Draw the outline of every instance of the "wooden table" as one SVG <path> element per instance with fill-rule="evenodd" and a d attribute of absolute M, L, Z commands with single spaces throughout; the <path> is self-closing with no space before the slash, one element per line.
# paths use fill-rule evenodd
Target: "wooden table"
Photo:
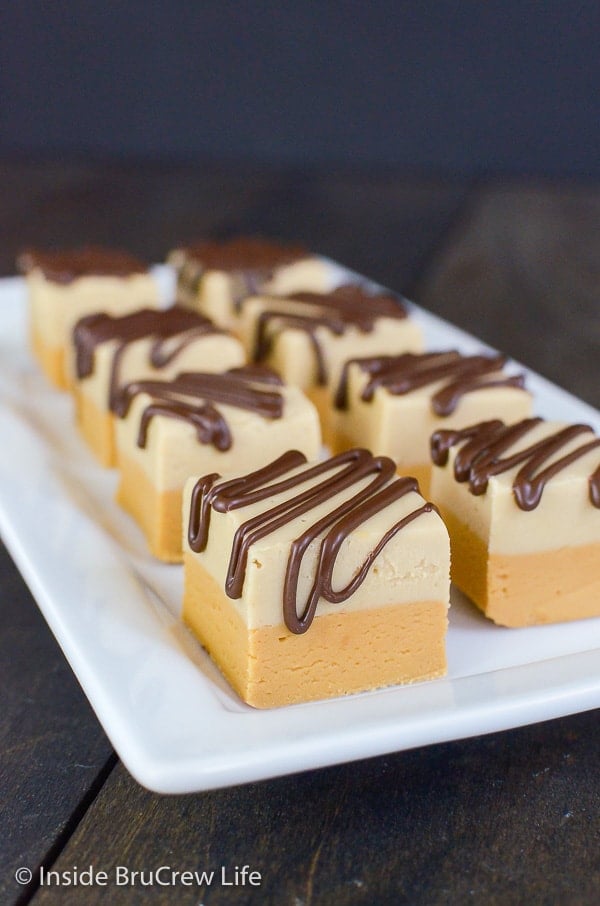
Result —
<path fill-rule="evenodd" d="M 330 904 L 596 904 L 600 889 L 600 730 L 593 712 L 493 735 L 426 748 L 221 791 L 167 798 L 143 790 L 122 767 L 6 551 L 0 550 L 2 629 L 0 636 L 0 804 L 3 830 L 0 851 L 0 903 L 187 903 Z M 299 240 L 396 289 L 514 356 L 596 406 L 600 404 L 600 189 L 592 185 L 528 181 L 477 184 L 383 172 L 262 170 L 211 166 L 193 168 L 75 163 L 25 164 L 0 162 L 0 274 L 13 273 L 14 256 L 25 245 L 70 245 L 87 241 L 122 245 L 157 261 L 175 243 L 205 233 L 256 232 Z M 91 866 L 110 871 L 118 864 L 147 871 L 166 865 L 179 870 L 246 865 L 262 874 L 262 887 L 159 888 L 39 888 L 39 866 L 63 871 Z M 13 874 L 22 865 L 33 871 L 31 884 L 18 887 Z"/>

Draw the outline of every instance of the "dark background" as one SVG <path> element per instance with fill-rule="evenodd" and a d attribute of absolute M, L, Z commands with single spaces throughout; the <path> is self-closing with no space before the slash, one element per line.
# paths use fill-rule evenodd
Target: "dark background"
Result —
<path fill-rule="evenodd" d="M 598 49 L 600 6 L 597 2 L 384 2 L 265 2 L 133 0 L 110 2 L 45 3 L 21 0 L 4 6 L 0 23 L 0 156 L 85 155 L 186 162 L 224 160 L 304 165 L 396 166 L 412 172 L 445 175 L 524 175 L 599 177 L 600 69 Z"/>

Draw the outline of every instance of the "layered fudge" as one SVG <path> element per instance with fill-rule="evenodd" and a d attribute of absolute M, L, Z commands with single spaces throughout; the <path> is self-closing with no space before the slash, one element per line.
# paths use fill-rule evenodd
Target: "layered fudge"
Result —
<path fill-rule="evenodd" d="M 241 300 L 246 296 L 261 291 L 279 295 L 299 290 L 326 291 L 336 282 L 335 270 L 328 262 L 297 245 L 288 245 L 260 238 L 239 237 L 221 241 L 205 241 L 171 251 L 168 260 L 175 268 L 177 276 L 177 298 L 180 303 L 195 308 L 221 326 L 230 329 L 236 328 Z"/>
<path fill-rule="evenodd" d="M 399 472 L 417 477 L 423 493 L 428 495 L 431 469 L 428 439 L 434 430 L 444 427 L 462 427 L 492 415 L 509 420 L 523 418 L 531 413 L 532 398 L 525 388 L 523 374 L 508 374 L 505 369 L 506 359 L 501 355 L 463 355 L 455 350 L 420 354 L 352 358 L 345 363 L 335 392 L 332 427 L 334 449 L 341 450 L 362 443 L 376 453 L 389 456 L 397 462 Z"/>
<path fill-rule="evenodd" d="M 120 478 L 116 499 L 136 520 L 146 535 L 151 552 L 164 561 L 179 562 L 182 557 L 182 530 L 181 499 L 184 483 L 189 476 L 211 472 L 227 473 L 260 466 L 293 445 L 311 459 L 318 457 L 321 441 L 318 417 L 313 406 L 298 388 L 284 386 L 278 376 L 267 369 L 246 366 L 221 373 L 184 373 L 169 381 L 147 380 L 136 381 L 122 388 L 115 408 L 117 453 Z"/>
<path fill-rule="evenodd" d="M 431 453 L 433 461 L 432 493 L 449 528 L 452 546 L 452 579 L 492 621 L 504 626 L 517 627 L 565 621 L 600 615 L 600 440 L 588 425 L 569 425 L 530 417 L 509 425 L 498 419 L 484 421 L 459 430 L 438 430 L 431 438 Z"/>
<path fill-rule="evenodd" d="M 62 389 L 68 386 L 67 351 L 71 333 L 76 322 L 85 315 L 100 311 L 116 314 L 124 314 L 145 306 L 154 307 L 159 303 L 158 288 L 146 265 L 133 256 L 121 251 L 90 246 L 66 251 L 41 251 L 31 250 L 23 253 L 18 260 L 18 267 L 26 276 L 30 305 L 30 334 L 32 349 L 45 374 L 54 385 Z"/>
<path fill-rule="evenodd" d="M 445 641 L 449 600 L 449 541 L 447 531 L 435 507 L 420 496 L 415 479 L 397 477 L 394 461 L 357 448 L 313 465 L 298 451 L 289 451 L 257 471 L 226 477 L 216 473 L 188 480 L 184 497 L 184 562 L 185 584 L 183 617 L 241 697 L 255 707 L 264 708 L 314 700 L 441 676 L 446 672 Z"/>
<path fill-rule="evenodd" d="M 76 404 L 76 419 L 81 432 L 102 465 L 109 467 L 116 465 L 116 450 L 114 432 L 114 414 L 123 386 L 137 380 L 154 378 L 165 380 L 187 371 L 216 372 L 239 366 L 245 362 L 244 350 L 240 342 L 229 334 L 215 327 L 209 320 L 194 312 L 179 306 L 163 310 L 143 309 L 128 315 L 114 317 L 105 313 L 89 315 L 77 322 L 73 332 L 72 355 L 73 385 Z"/>
<path fill-rule="evenodd" d="M 276 369 L 289 382 L 301 387 L 310 397 L 318 408 L 323 423 L 326 442 L 330 442 L 328 425 L 331 406 L 331 388 L 336 385 L 344 363 L 348 358 L 360 355 L 376 355 L 423 350 L 423 341 L 419 326 L 408 315 L 407 309 L 397 297 L 387 293 L 374 293 L 361 286 L 353 284 L 341 286 L 328 293 L 295 293 L 279 298 L 262 295 L 246 298 L 241 305 L 239 332 L 251 360 L 265 363 Z M 359 436 L 357 443 L 363 443 Z"/>

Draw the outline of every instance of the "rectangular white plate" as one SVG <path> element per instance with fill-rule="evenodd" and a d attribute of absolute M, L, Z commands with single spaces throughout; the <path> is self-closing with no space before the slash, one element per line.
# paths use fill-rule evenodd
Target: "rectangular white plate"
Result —
<path fill-rule="evenodd" d="M 0 532 L 112 742 L 127 768 L 139 782 L 157 792 L 180 793 L 226 786 L 408 748 L 500 730 L 592 708 L 600 704 L 600 619 L 522 630 L 501 629 L 487 621 L 457 593 L 453 593 L 448 640 L 449 673 L 446 679 L 265 712 L 246 707 L 232 692 L 204 652 L 178 620 L 182 591 L 182 567 L 161 565 L 148 555 L 141 532 L 112 500 L 117 476 L 97 466 L 74 428 L 71 398 L 48 388 L 27 350 L 25 288 L 18 278 L 0 280 Z M 537 397 L 536 412 L 547 417 L 587 422 L 600 429 L 600 413 L 530 372 L 528 385 Z M 428 348 L 482 349 L 483 343 L 415 307 L 415 315 L 424 328 Z"/>

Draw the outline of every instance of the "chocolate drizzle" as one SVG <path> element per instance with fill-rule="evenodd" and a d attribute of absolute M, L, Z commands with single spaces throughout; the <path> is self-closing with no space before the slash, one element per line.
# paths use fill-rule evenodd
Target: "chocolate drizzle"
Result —
<path fill-rule="evenodd" d="M 269 271 L 307 257 L 309 254 L 305 248 L 299 245 L 288 245 L 257 237 L 237 237 L 226 240 L 206 240 L 184 247 L 186 256 L 197 261 L 207 270 L 235 271 L 256 270 L 265 270 Z"/>
<path fill-rule="evenodd" d="M 563 469 L 592 450 L 600 447 L 600 438 L 596 438 L 574 449 L 544 467 L 560 450 L 580 435 L 594 432 L 590 426 L 578 424 L 559 429 L 554 433 L 516 452 L 503 456 L 535 427 L 544 421 L 540 418 L 530 418 L 509 426 L 498 420 L 482 422 L 461 430 L 441 430 L 434 432 L 431 438 L 431 456 L 434 463 L 439 466 L 447 465 L 450 447 L 461 446 L 454 460 L 454 476 L 458 482 L 468 482 L 470 491 L 477 496 L 486 492 L 490 477 L 521 466 L 512 483 L 513 495 L 519 508 L 526 511 L 535 509 L 539 504 L 546 484 Z M 600 465 L 589 478 L 589 497 L 593 506 L 600 508 Z"/>
<path fill-rule="evenodd" d="M 83 318 L 76 324 L 73 334 L 76 356 L 76 374 L 80 381 L 93 373 L 96 348 L 104 342 L 118 341 L 111 365 L 108 405 L 111 411 L 115 411 L 121 387 L 120 374 L 121 362 L 129 344 L 144 338 L 153 338 L 148 354 L 148 364 L 157 369 L 161 369 L 171 364 L 184 349 L 201 337 L 224 332 L 215 327 L 209 319 L 179 306 L 163 310 L 143 309 L 122 317 L 113 317 L 105 313 L 94 314 Z"/>
<path fill-rule="evenodd" d="M 487 376 L 502 371 L 507 358 L 499 354 L 465 356 L 453 350 L 447 352 L 416 354 L 408 353 L 397 356 L 380 356 L 350 359 L 344 364 L 335 398 L 335 406 L 339 409 L 348 409 L 348 375 L 350 366 L 356 363 L 369 378 L 361 394 L 361 399 L 367 402 L 371 401 L 378 387 L 383 387 L 391 395 L 404 395 L 431 384 L 446 381 L 431 397 L 431 406 L 436 416 L 447 417 L 454 412 L 459 401 L 464 395 L 478 390 L 499 387 L 525 388 L 524 374 L 488 378 Z"/>
<path fill-rule="evenodd" d="M 381 318 L 406 319 L 406 310 L 397 298 L 388 294 L 370 294 L 357 285 L 345 285 L 329 293 L 317 293 L 301 292 L 273 299 L 273 307 L 262 311 L 257 320 L 253 359 L 260 362 L 268 358 L 278 334 L 288 329 L 301 330 L 306 334 L 313 349 L 317 366 L 317 382 L 322 385 L 327 382 L 327 367 L 317 332 L 320 327 L 337 336 L 343 335 L 350 326 L 364 333 L 371 333 L 377 320 Z M 285 311 L 284 300 L 292 304 L 289 311 Z"/>
<path fill-rule="evenodd" d="M 126 252 L 94 246 L 86 246 L 81 248 L 64 251 L 50 251 L 28 250 L 19 255 L 17 263 L 21 272 L 27 273 L 36 268 L 40 269 L 47 280 L 62 284 L 68 284 L 81 277 L 88 276 L 107 276 L 124 277 L 148 272 L 148 268 L 143 262 Z"/>
<path fill-rule="evenodd" d="M 232 439 L 228 424 L 215 404 L 222 403 L 236 408 L 248 410 L 268 419 L 280 418 L 283 412 L 283 397 L 278 391 L 260 388 L 259 383 L 270 385 L 274 383 L 271 375 L 268 381 L 258 379 L 253 369 L 238 368 L 226 373 L 182 373 L 171 381 L 144 380 L 127 383 L 118 394 L 115 404 L 115 414 L 121 418 L 126 417 L 135 396 L 143 392 L 153 397 L 152 401 L 144 410 L 141 417 L 137 443 L 142 449 L 146 445 L 149 425 L 153 417 L 160 415 L 188 422 L 196 428 L 198 440 L 202 443 L 211 444 L 221 451 L 226 451 L 231 447 Z"/>
<path fill-rule="evenodd" d="M 275 312 L 267 311 L 260 314 L 257 323 L 257 331 L 255 345 L 252 357 L 255 362 L 261 362 L 267 359 L 271 351 L 276 334 L 287 328 L 302 330 L 306 335 L 313 350 L 317 368 L 317 382 L 320 386 L 327 382 L 327 369 L 324 354 L 316 332 L 318 327 L 325 327 L 332 333 L 339 336 L 345 332 L 346 326 L 341 320 L 330 316 L 320 316 L 309 317 L 296 314 L 283 314 L 279 317 Z M 267 326 L 276 320 L 278 325 L 275 332 L 267 333 Z"/>
<path fill-rule="evenodd" d="M 404 527 L 424 513 L 436 511 L 434 504 L 426 503 L 399 520 L 385 533 L 346 586 L 340 590 L 333 589 L 333 575 L 339 550 L 350 534 L 370 518 L 409 492 L 418 491 L 417 481 L 412 478 L 394 478 L 397 466 L 389 457 L 374 457 L 366 450 L 354 449 L 285 477 L 289 472 L 306 463 L 306 457 L 296 451 L 288 452 L 269 465 L 248 475 L 216 484 L 220 476 L 214 473 L 201 478 L 194 487 L 191 500 L 188 533 L 190 548 L 196 552 L 204 551 L 208 540 L 211 511 L 226 512 L 251 505 L 320 477 L 322 480 L 246 521 L 237 530 L 234 537 L 225 586 L 226 594 L 233 599 L 241 597 L 247 567 L 248 553 L 251 545 L 348 488 L 372 476 L 369 483 L 308 527 L 292 544 L 286 570 L 282 605 L 285 624 L 295 634 L 302 634 L 311 626 L 320 597 L 331 603 L 340 603 L 348 599 L 364 581 L 375 559 L 390 540 Z M 303 558 L 309 546 L 322 535 L 313 585 L 300 613 L 297 600 L 299 579 Z"/>
<path fill-rule="evenodd" d="M 178 282 L 189 292 L 197 294 L 201 280 L 205 272 L 210 270 L 223 271 L 229 274 L 233 284 L 233 298 L 234 306 L 237 312 L 244 297 L 259 291 L 261 287 L 271 279 L 278 268 L 286 266 L 309 256 L 309 251 L 298 245 L 284 245 L 261 238 L 253 237 L 237 237 L 229 240 L 217 241 L 208 240 L 191 245 L 183 249 L 183 261 L 178 273 Z"/>

